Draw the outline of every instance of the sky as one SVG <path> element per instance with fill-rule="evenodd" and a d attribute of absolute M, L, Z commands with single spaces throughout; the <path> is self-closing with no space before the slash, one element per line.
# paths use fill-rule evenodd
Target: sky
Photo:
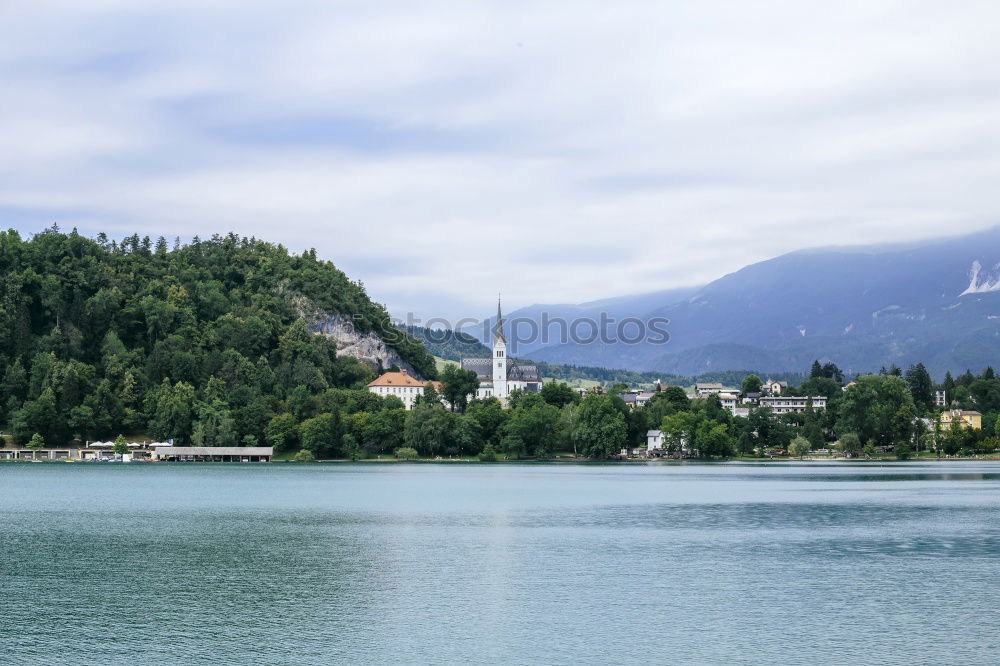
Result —
<path fill-rule="evenodd" d="M 707 282 L 750 263 L 807 247 L 915 240 L 982 229 L 1000 223 L 1000 40 L 997 2 L 775 1 L 413 1 L 5 0 L 0 5 L 0 224 L 29 235 L 55 223 L 88 234 L 202 237 L 231 231 L 282 243 L 297 252 L 313 246 L 402 318 L 488 316 L 500 291 L 506 307 L 585 301 Z"/>

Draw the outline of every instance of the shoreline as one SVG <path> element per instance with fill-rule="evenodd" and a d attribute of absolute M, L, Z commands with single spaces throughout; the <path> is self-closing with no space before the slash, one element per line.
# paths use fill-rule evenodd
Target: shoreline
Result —
<path fill-rule="evenodd" d="M 558 458 L 484 461 L 476 458 L 404 459 L 387 458 L 375 459 L 369 458 L 353 460 L 345 458 L 335 459 L 322 459 L 305 462 L 291 459 L 280 459 L 268 461 L 275 464 L 447 464 L 516 465 L 537 464 L 589 465 L 675 465 L 708 464 L 712 465 L 738 463 L 771 464 L 792 463 L 806 465 L 831 464 L 934 463 L 973 462 L 1000 462 L 1000 457 L 932 457 L 901 460 L 894 458 L 804 458 L 749 458 L 741 457 L 721 459 L 646 459 L 610 460 L 575 458 Z M 0 463 L 27 464 L 39 463 L 126 464 L 120 460 L 81 460 L 60 458 L 56 459 L 0 459 Z M 130 460 L 128 464 L 191 464 L 195 461 L 170 461 Z M 223 462 L 199 461 L 200 464 L 246 464 L 257 465 L 268 463 Z"/>

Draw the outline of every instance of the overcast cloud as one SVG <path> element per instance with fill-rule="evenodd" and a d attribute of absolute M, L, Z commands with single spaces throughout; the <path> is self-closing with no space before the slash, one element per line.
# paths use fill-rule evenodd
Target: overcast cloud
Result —
<path fill-rule="evenodd" d="M 198 0 L 5 0 L 0 9 L 0 224 L 29 233 L 55 222 L 89 233 L 189 236 L 233 231 L 283 243 L 297 252 L 313 246 L 398 314 L 487 315 L 500 289 L 509 308 L 539 302 L 574 302 L 704 282 L 755 261 L 804 247 L 916 239 L 980 229 L 1000 223 L 1000 40 L 997 2 L 714 2 L 462 1 L 442 2 L 247 2 Z"/>

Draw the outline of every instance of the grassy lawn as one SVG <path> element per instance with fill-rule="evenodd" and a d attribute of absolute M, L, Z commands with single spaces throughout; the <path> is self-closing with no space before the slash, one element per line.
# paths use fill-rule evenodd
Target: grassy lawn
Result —
<path fill-rule="evenodd" d="M 564 383 L 573 388 L 584 388 L 589 389 L 600 386 L 602 383 L 596 380 L 584 379 L 569 379 L 565 380 L 548 377 L 543 377 L 543 383 L 550 383 L 555 382 L 560 383 Z"/>
<path fill-rule="evenodd" d="M 454 366 L 458 366 L 460 364 L 458 362 L 434 356 L 437 370 L 440 374 L 448 365 Z"/>

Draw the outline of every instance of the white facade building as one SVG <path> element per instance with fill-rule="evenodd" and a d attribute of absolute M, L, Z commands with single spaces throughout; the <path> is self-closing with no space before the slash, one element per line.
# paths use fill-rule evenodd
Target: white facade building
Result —
<path fill-rule="evenodd" d="M 368 384 L 369 391 L 384 398 L 390 395 L 394 395 L 400 399 L 407 410 L 412 409 L 418 396 L 422 396 L 426 383 L 409 374 L 405 369 L 397 372 L 386 372 Z M 432 382 L 436 389 L 440 389 L 440 383 Z"/>
<path fill-rule="evenodd" d="M 811 401 L 812 409 L 825 409 L 827 405 L 827 398 L 824 396 L 812 396 L 808 397 L 790 396 L 763 396 L 758 400 L 761 407 L 770 407 L 774 413 L 804 412 Z"/>
<path fill-rule="evenodd" d="M 935 407 L 947 407 L 946 391 L 944 390 L 935 390 Z"/>
<path fill-rule="evenodd" d="M 739 400 L 738 395 L 733 393 L 719 393 L 718 397 L 722 407 L 731 411 L 736 408 Z"/>

